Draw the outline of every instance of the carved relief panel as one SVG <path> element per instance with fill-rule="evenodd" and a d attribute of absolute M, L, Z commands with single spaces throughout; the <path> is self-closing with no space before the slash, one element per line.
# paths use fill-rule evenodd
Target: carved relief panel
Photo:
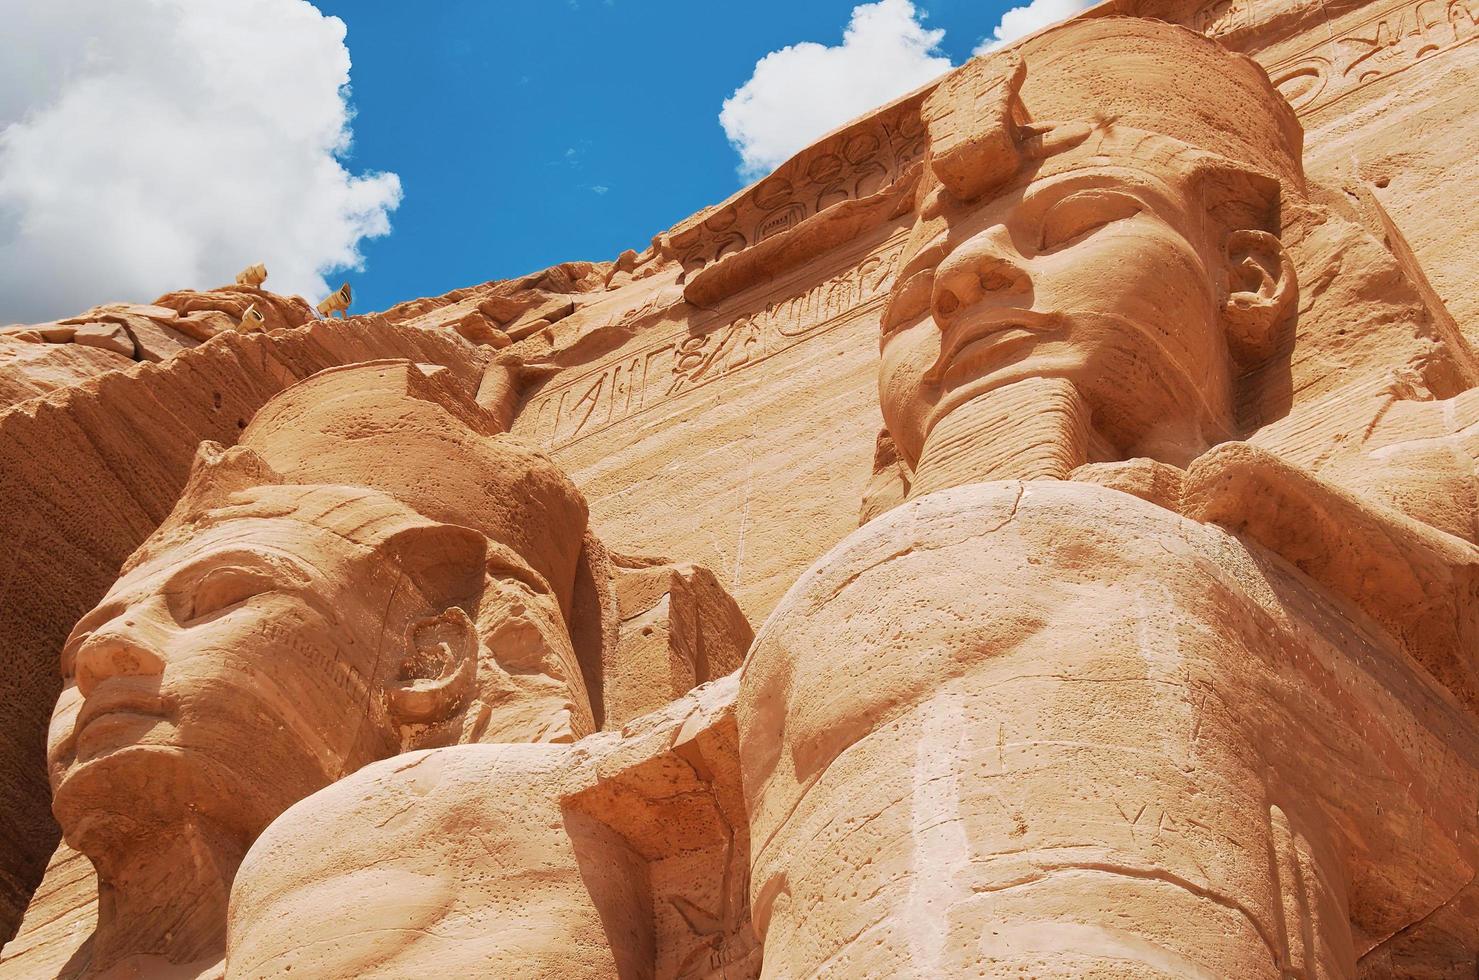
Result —
<path fill-rule="evenodd" d="M 760 303 L 743 299 L 685 329 L 657 338 L 611 362 L 562 382 L 536 395 L 521 413 L 518 430 L 549 449 L 560 448 L 685 393 L 745 369 L 821 334 L 865 311 L 877 308 L 883 302 L 905 240 L 897 235 L 875 251 L 852 256 L 842 268 L 819 280 L 805 276 L 790 289 L 771 290 L 777 298 Z"/>
<path fill-rule="evenodd" d="M 689 274 L 734 253 L 781 234 L 838 202 L 864 199 L 886 188 L 923 154 L 926 134 L 918 112 L 923 95 L 918 93 L 875 116 L 843 129 L 797 155 L 768 177 L 729 201 L 672 229 L 665 243 Z"/>
<path fill-rule="evenodd" d="M 1390 76 L 1432 56 L 1470 42 L 1479 34 L 1479 5 L 1472 0 L 1418 0 L 1387 7 L 1329 41 L 1322 40 L 1299 54 L 1269 67 L 1270 78 L 1301 116 L 1320 110 L 1373 81 Z"/>

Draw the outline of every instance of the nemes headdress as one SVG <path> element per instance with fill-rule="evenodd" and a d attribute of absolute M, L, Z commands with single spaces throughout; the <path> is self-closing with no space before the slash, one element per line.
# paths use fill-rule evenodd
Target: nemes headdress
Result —
<path fill-rule="evenodd" d="M 235 517 L 282 516 L 315 524 L 367 545 L 410 513 L 423 520 L 464 527 L 482 534 L 496 550 L 510 549 L 550 586 L 572 581 L 588 517 L 586 501 L 549 457 L 503 433 L 485 411 L 442 370 L 397 359 L 327 369 L 282 391 L 259 411 L 230 451 L 208 443 L 198 453 L 194 471 L 177 507 L 155 535 L 156 540 L 186 532 L 189 527 Z"/>
<path fill-rule="evenodd" d="M 1008 50 L 979 57 L 947 76 L 926 99 L 922 110 L 930 141 L 917 199 L 920 225 L 931 225 L 936 196 L 944 194 L 957 203 L 970 203 L 1019 180 L 1024 174 L 1043 175 L 1062 169 L 1133 157 L 1220 175 L 1207 201 L 1209 210 L 1227 226 L 1276 227 L 1281 192 L 1303 195 L 1302 128 L 1259 64 L 1183 27 L 1138 18 L 1106 17 L 1069 21 Z M 916 239 L 932 237 L 935 228 L 916 228 Z"/>

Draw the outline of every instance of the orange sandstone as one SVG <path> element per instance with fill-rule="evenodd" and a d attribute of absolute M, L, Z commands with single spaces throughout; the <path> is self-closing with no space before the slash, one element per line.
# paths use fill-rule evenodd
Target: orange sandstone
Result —
<path fill-rule="evenodd" d="M 2 332 L 0 444 L 11 555 L 2 582 L 6 814 L 0 905 L 20 928 L 0 954 L 0 977 L 61 976 L 1048 976 L 1469 976 L 1479 964 L 1479 369 L 1472 275 L 1479 211 L 1452 192 L 1479 177 L 1471 110 L 1478 20 L 1463 0 L 1442 4 L 1110 0 L 1078 19 L 987 56 L 823 138 L 768 177 L 608 263 L 578 262 L 330 323 L 246 270 L 235 285 Z"/>

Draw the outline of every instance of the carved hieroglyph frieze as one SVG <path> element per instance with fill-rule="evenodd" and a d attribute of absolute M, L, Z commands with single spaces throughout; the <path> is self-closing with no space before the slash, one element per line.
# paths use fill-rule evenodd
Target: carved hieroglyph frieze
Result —
<path fill-rule="evenodd" d="M 922 91 L 871 117 L 844 128 L 801 152 L 767 177 L 716 208 L 679 224 L 667 236 L 667 246 L 690 274 L 725 257 L 783 233 L 834 204 L 866 198 L 889 186 L 923 155 L 926 135 L 919 113 Z"/>
<path fill-rule="evenodd" d="M 1409 0 L 1374 14 L 1331 40 L 1323 40 L 1294 56 L 1269 67 L 1270 77 L 1281 93 L 1302 116 L 1320 110 L 1369 83 L 1390 76 L 1432 56 L 1470 42 L 1479 35 L 1479 5 L 1473 0 Z"/>
<path fill-rule="evenodd" d="M 689 391 L 753 365 L 881 305 L 906 240 L 897 235 L 880 249 L 850 260 L 840 271 L 805 287 L 781 292 L 780 297 L 745 311 L 744 303 L 696 326 L 664 336 L 618 359 L 537 395 L 525 410 L 517 430 L 550 449 L 560 448 Z"/>

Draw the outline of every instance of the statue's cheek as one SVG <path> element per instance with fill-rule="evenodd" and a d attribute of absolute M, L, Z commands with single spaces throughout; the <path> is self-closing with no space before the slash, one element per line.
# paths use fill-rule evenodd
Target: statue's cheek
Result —
<path fill-rule="evenodd" d="M 888 429 L 907 459 L 916 461 L 923 442 L 924 419 L 939 397 L 938 389 L 925 381 L 925 375 L 939 357 L 940 347 L 939 329 L 927 318 L 889 335 L 882 352 L 879 380 L 880 406 Z"/>
<path fill-rule="evenodd" d="M 78 713 L 83 703 L 83 698 L 75 685 L 69 685 L 62 690 L 54 709 L 48 730 L 47 745 L 47 757 L 54 789 L 57 779 L 75 757 L 75 730 Z"/>

